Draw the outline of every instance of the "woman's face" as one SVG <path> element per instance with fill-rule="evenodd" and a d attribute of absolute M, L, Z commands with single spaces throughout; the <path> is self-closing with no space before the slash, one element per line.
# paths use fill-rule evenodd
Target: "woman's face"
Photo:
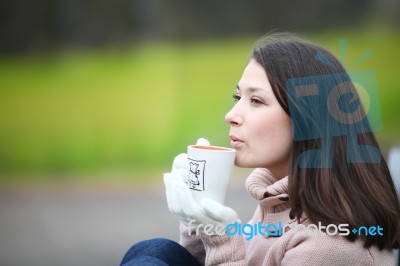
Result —
<path fill-rule="evenodd" d="M 273 93 L 270 83 L 262 66 L 256 61 L 253 58 L 246 67 L 238 84 L 235 96 L 236 103 L 232 109 L 226 114 L 225 119 L 231 126 L 230 133 L 231 145 L 236 151 L 235 164 L 240 167 L 247 167 L 254 168 L 259 167 L 268 168 L 276 177 L 281 178 L 288 174 L 289 154 L 291 149 L 292 141 L 290 118 L 284 111 L 278 102 Z"/>

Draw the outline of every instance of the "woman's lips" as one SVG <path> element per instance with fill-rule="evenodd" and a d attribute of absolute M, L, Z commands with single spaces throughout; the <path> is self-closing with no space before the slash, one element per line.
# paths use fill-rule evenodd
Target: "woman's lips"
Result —
<path fill-rule="evenodd" d="M 243 141 L 233 135 L 230 135 L 231 142 L 230 140 L 231 146 L 234 148 L 238 148 L 242 143 L 243 145 Z"/>

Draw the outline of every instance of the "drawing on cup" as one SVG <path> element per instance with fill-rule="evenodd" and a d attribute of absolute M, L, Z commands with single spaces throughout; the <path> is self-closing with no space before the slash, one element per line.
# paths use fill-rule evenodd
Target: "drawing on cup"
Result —
<path fill-rule="evenodd" d="M 199 191 L 204 191 L 204 172 L 206 161 L 204 160 L 195 160 L 188 158 L 189 162 L 190 170 L 188 184 L 190 189 L 191 189 Z"/>

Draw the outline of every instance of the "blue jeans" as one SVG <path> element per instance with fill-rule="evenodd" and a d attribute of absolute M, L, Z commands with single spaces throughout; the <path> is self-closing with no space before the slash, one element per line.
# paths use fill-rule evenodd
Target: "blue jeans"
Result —
<path fill-rule="evenodd" d="M 120 265 L 123 266 L 130 266 L 137 265 L 144 266 L 148 265 L 171 266 L 179 266 L 183 265 L 192 266 L 198 266 L 200 265 L 194 257 L 183 247 L 177 243 L 171 240 L 161 238 L 157 238 L 139 242 L 131 247 L 124 256 Z"/>

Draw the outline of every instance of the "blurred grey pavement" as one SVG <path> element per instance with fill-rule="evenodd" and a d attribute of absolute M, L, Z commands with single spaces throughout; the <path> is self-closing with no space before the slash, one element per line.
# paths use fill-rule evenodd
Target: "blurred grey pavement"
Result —
<path fill-rule="evenodd" d="M 61 266 L 90 265 L 119 265 L 123 255 L 131 245 L 141 240 L 157 237 L 164 237 L 178 241 L 178 223 L 176 219 L 167 209 L 163 184 L 161 180 L 153 186 L 113 186 L 108 188 L 68 187 L 0 191 L 0 266 L 11 266 L 23 265 L 40 266 L 56 265 Z M 248 220 L 256 207 L 256 201 L 248 195 L 244 188 L 245 174 L 232 180 L 230 190 L 227 197 L 226 205 L 236 210 L 243 221 Z"/>

